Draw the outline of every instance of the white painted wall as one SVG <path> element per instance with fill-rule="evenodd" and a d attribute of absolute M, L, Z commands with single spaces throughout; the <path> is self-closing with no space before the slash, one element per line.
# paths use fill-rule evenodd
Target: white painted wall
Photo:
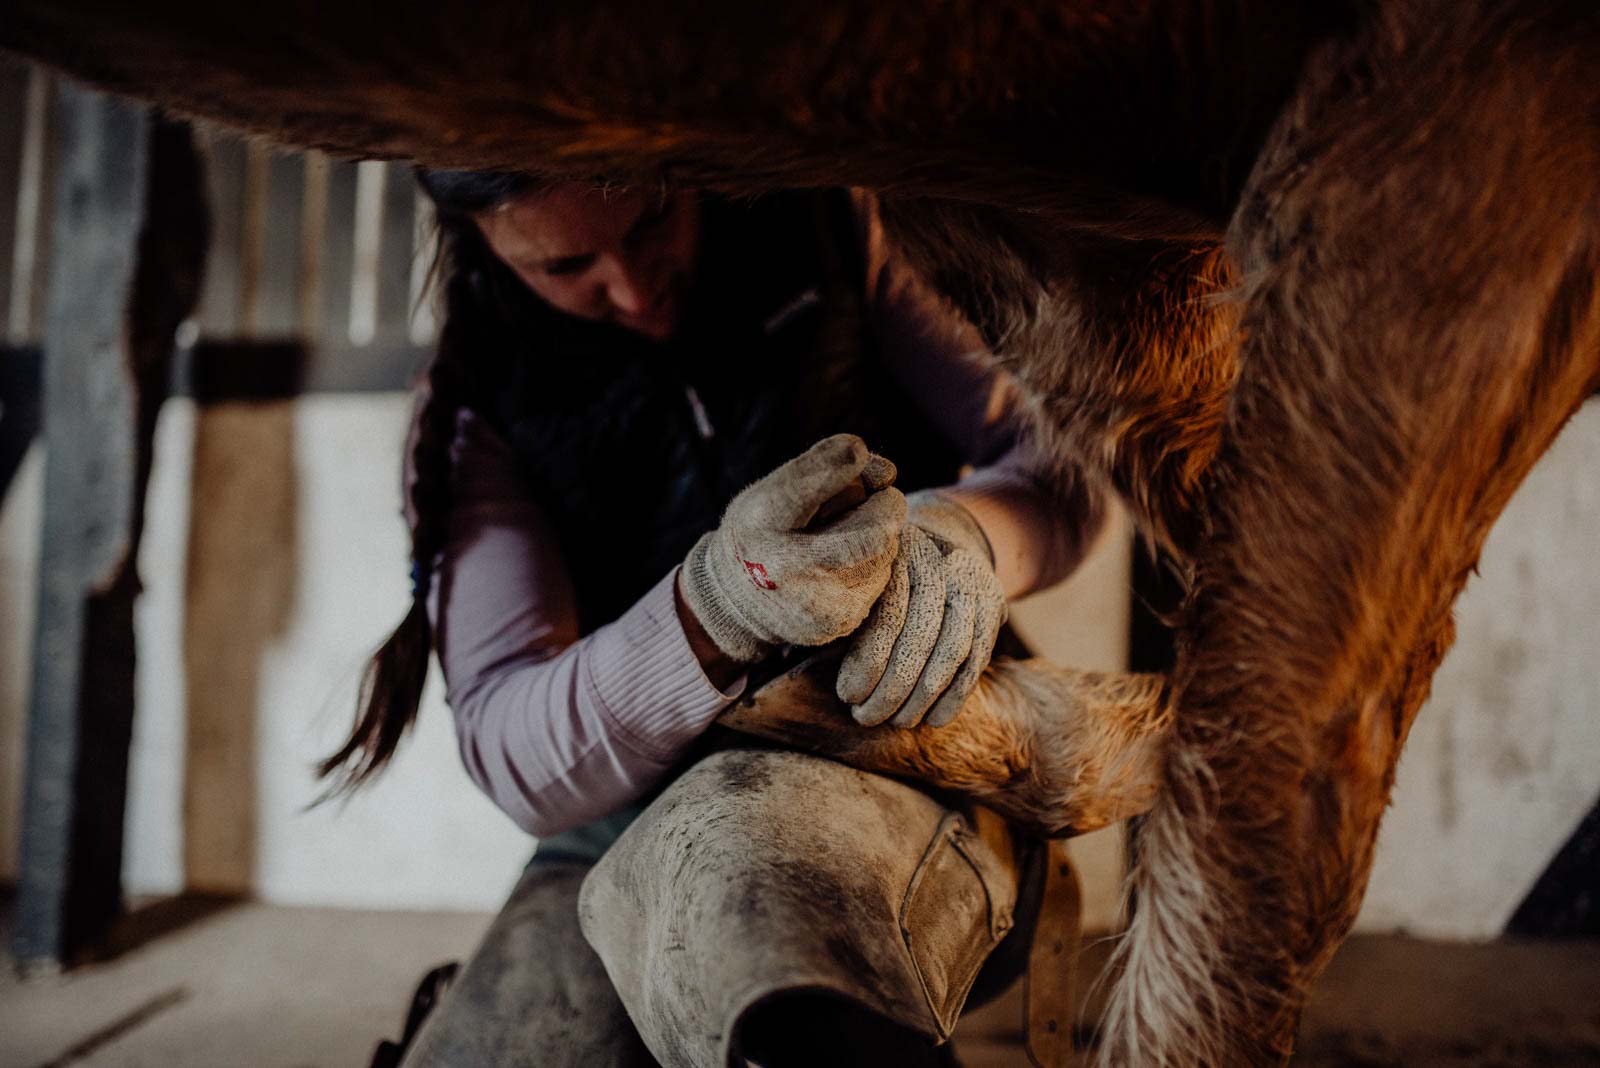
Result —
<path fill-rule="evenodd" d="M 460 768 L 446 711 L 431 687 L 418 729 L 387 776 L 348 804 L 305 811 L 316 792 L 308 769 L 345 728 L 360 664 L 406 606 L 406 564 L 395 468 L 408 402 L 400 395 L 313 397 L 293 405 L 208 409 L 201 420 L 187 401 L 169 403 L 162 419 L 142 567 L 147 588 L 137 616 L 141 651 L 126 878 L 136 894 L 236 879 L 270 902 L 485 909 L 497 905 L 530 851 L 530 842 L 476 792 Z M 1600 404 L 1590 403 L 1533 475 L 1491 537 L 1482 568 L 1459 605 L 1460 637 L 1414 730 L 1381 846 L 1361 926 L 1467 938 L 1492 936 L 1600 789 L 1600 690 L 1593 664 L 1600 649 L 1600 481 Z M 37 550 L 40 456 L 34 455 L 0 514 L 0 879 L 14 874 L 22 733 Z M 1119 665 L 1126 631 L 1126 526 L 1109 532 L 1095 561 L 1074 582 L 1017 607 L 1020 628 L 1042 651 L 1079 667 Z M 1077 851 L 1089 874 L 1091 926 L 1114 915 L 1120 850 L 1115 833 L 1084 840 Z M 238 634 L 255 634 L 263 596 L 280 618 L 263 638 L 251 692 L 218 701 L 217 680 L 238 679 L 214 661 L 235 655 Z M 205 575 L 190 573 L 197 545 L 247 547 Z M 191 645 L 216 652 L 185 662 L 181 635 L 194 606 Z M 190 531 L 191 467 L 205 469 Z M 188 677 L 201 680 L 210 697 L 186 693 Z M 211 844 L 185 859 L 186 841 Z"/>
<path fill-rule="evenodd" d="M 26 456 L 0 508 L 0 880 L 14 880 L 16 872 L 24 764 L 24 724 L 28 703 L 38 562 L 44 453 L 37 445 Z"/>
<path fill-rule="evenodd" d="M 186 866 L 216 889 L 249 889 L 267 901 L 296 904 L 473 909 L 497 907 L 531 852 L 532 842 L 481 796 L 462 771 L 436 678 L 430 683 L 417 729 L 386 776 L 348 802 L 307 809 L 318 793 L 309 768 L 335 744 L 348 722 L 361 665 L 406 608 L 408 571 L 396 462 L 410 403 L 402 394 L 353 397 L 312 397 L 292 407 L 239 405 L 205 411 L 233 441 L 260 440 L 260 427 L 284 422 L 291 428 L 295 483 L 293 587 L 283 631 L 262 650 L 255 716 L 239 716 L 245 737 L 230 737 L 226 718 L 210 724 L 211 748 L 243 746 L 254 750 L 255 782 L 240 796 L 215 783 L 193 805 L 188 836 L 224 845 L 233 830 L 253 838 L 243 885 L 228 887 L 237 872 L 191 855 Z M 142 569 L 147 588 L 138 619 L 141 659 L 128 823 L 127 886 L 133 893 L 165 893 L 185 885 L 185 751 L 193 761 L 199 747 L 185 736 L 183 633 L 186 585 L 193 592 L 197 578 L 186 574 L 191 460 L 195 453 L 196 409 L 189 402 L 169 403 L 161 418 Z M 275 524 L 274 516 L 249 514 L 254 502 L 277 505 L 276 472 L 252 469 L 250 454 L 239 454 L 227 473 L 244 483 L 244 492 L 209 497 L 225 514 L 197 510 L 194 523 Z"/>
<path fill-rule="evenodd" d="M 1432 696 L 1417 718 L 1400 763 L 1392 808 L 1385 821 L 1360 927 L 1373 930 L 1399 929 L 1442 938 L 1483 938 L 1498 934 L 1536 877 L 1600 796 L 1600 469 L 1600 400 L 1590 400 L 1523 484 L 1488 539 L 1479 570 L 1456 605 L 1459 638 L 1434 679 Z"/>

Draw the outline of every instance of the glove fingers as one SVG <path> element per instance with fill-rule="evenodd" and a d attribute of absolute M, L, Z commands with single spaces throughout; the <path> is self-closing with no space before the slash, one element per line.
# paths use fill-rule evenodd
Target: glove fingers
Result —
<path fill-rule="evenodd" d="M 805 527 L 824 504 L 860 478 L 872 455 L 859 436 L 840 434 L 822 440 L 797 457 L 782 465 L 740 494 L 730 507 L 740 523 L 761 529 L 782 530 L 799 530 Z"/>
<path fill-rule="evenodd" d="M 903 495 L 897 489 L 889 488 L 879 491 L 820 531 L 790 536 L 801 549 L 808 569 L 819 568 L 830 571 L 845 571 L 865 565 L 886 564 L 897 551 L 904 522 L 906 505 Z"/>
<path fill-rule="evenodd" d="M 860 476 L 861 481 L 867 493 L 870 494 L 893 485 L 897 475 L 897 469 L 894 463 L 881 455 L 875 453 L 870 455 L 867 463 Z"/>
<path fill-rule="evenodd" d="M 909 570 L 906 557 L 901 553 L 894 561 L 889 582 L 873 607 L 866 621 L 854 637 L 841 665 L 836 684 L 836 692 L 841 701 L 854 706 L 866 700 L 881 680 L 887 668 L 893 647 L 905 624 L 910 594 Z"/>
<path fill-rule="evenodd" d="M 914 689 L 890 721 L 894 726 L 907 728 L 916 726 L 949 685 L 959 669 L 968 661 L 974 638 L 975 604 L 970 587 L 964 587 L 960 578 L 952 570 L 949 574 L 947 597 L 940 633 L 924 665 Z"/>
<path fill-rule="evenodd" d="M 943 555 L 927 535 L 913 527 L 906 527 L 901 536 L 901 554 L 906 558 L 909 578 L 909 595 L 905 621 L 895 642 L 884 674 L 868 698 L 852 711 L 856 721 L 864 725 L 876 725 L 888 719 L 910 694 L 939 635 L 945 607 L 946 589 Z"/>
<path fill-rule="evenodd" d="M 1000 630 L 1007 616 L 1007 606 L 997 581 L 987 591 L 976 599 L 973 639 L 967 658 L 923 720 L 927 726 L 942 727 L 953 721 L 975 689 L 992 658 Z"/>

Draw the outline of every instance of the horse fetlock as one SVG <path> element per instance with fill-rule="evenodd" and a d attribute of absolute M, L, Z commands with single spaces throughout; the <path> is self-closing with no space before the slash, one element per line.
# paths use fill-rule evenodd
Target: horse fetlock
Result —
<path fill-rule="evenodd" d="M 1160 790 L 1166 724 L 1164 680 L 1158 676 L 1074 671 L 1039 660 L 996 660 L 953 723 L 939 727 L 860 726 L 833 691 L 835 657 L 824 653 L 756 689 L 721 717 L 724 726 L 825 756 L 866 770 L 908 778 L 973 798 L 1034 833 L 1055 837 L 1084 833 L 1147 811 Z"/>

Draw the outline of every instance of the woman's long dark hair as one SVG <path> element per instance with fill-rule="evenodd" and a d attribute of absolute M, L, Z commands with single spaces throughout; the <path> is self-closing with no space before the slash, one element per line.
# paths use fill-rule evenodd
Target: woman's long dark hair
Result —
<path fill-rule="evenodd" d="M 511 173 L 417 170 L 417 181 L 435 207 L 439 238 L 432 279 L 443 288 L 444 313 L 437 350 L 427 370 L 410 442 L 412 475 L 407 510 L 410 522 L 412 598 L 408 614 L 367 664 L 358 693 L 356 719 L 348 739 L 316 768 L 320 777 L 331 778 L 328 796 L 350 792 L 384 768 L 417 714 L 433 647 L 433 635 L 427 607 L 437 561 L 444 548 L 451 502 L 451 449 L 459 410 L 472 405 L 471 356 L 508 341 L 519 319 L 517 307 L 537 300 L 489 248 L 471 217 L 508 199 L 533 192 L 547 184 L 534 177 Z"/>

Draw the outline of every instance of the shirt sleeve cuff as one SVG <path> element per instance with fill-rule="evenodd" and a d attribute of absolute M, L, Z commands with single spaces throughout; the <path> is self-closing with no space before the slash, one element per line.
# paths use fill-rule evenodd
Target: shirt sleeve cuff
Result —
<path fill-rule="evenodd" d="M 710 681 L 691 649 L 677 613 L 673 591 L 678 571 L 674 569 L 616 621 L 596 632 L 587 683 L 600 710 L 640 753 L 665 761 L 677 758 L 710 724 L 720 712 L 741 695 L 747 682 L 742 676 L 725 692 Z"/>
<path fill-rule="evenodd" d="M 1020 463 L 1015 451 L 994 465 L 974 472 L 954 485 L 938 491 L 964 506 L 987 536 L 997 570 L 1006 582 L 1008 596 L 1014 599 L 1060 583 L 1081 563 L 1105 523 L 1106 500 L 1078 478 L 1052 489 Z"/>

